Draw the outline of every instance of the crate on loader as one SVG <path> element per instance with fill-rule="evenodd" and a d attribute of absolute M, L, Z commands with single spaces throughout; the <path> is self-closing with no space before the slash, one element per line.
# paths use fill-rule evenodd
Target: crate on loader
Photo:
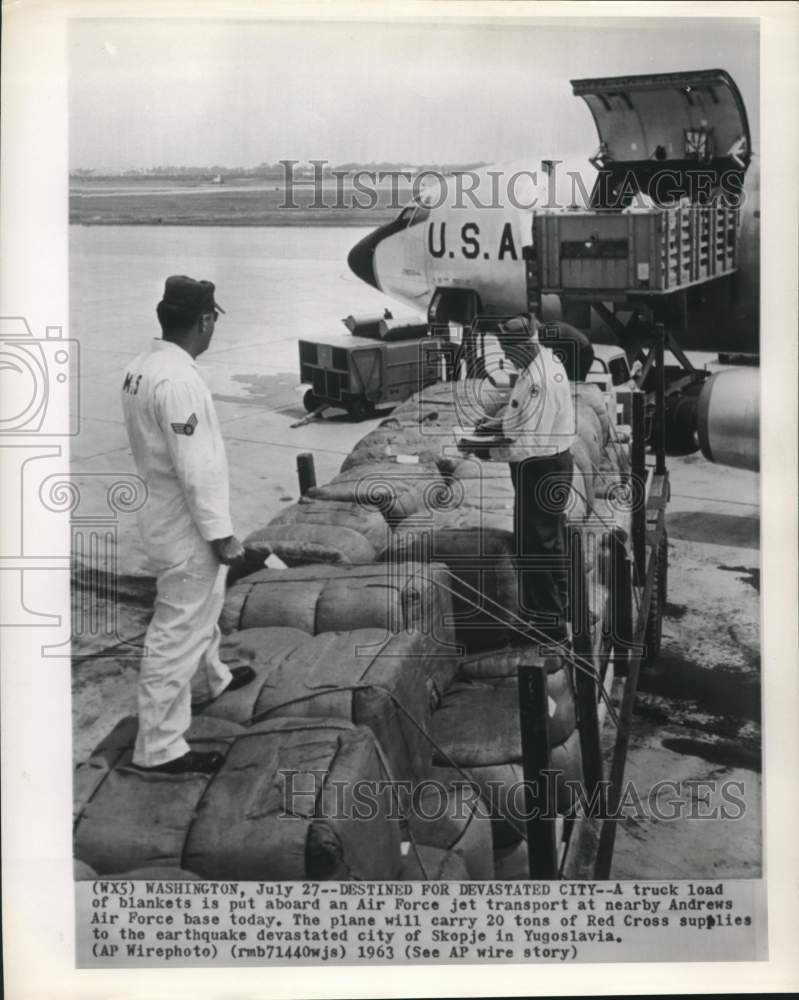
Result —
<path fill-rule="evenodd" d="M 750 131 L 743 100 L 733 80 L 723 69 L 572 80 L 573 93 L 585 102 L 594 120 L 600 144 L 590 162 L 597 170 L 587 211 L 544 210 L 534 214 L 532 247 L 527 259 L 529 308 L 540 314 L 541 295 L 558 295 L 563 308 L 589 304 L 614 327 L 608 302 L 626 310 L 660 310 L 692 286 L 731 275 L 737 266 L 743 183 L 752 155 Z"/>
<path fill-rule="evenodd" d="M 736 243 L 739 210 L 720 205 L 685 205 L 671 208 L 653 208 L 632 213 L 604 211 L 541 215 L 535 219 L 535 234 L 540 272 L 540 286 L 543 294 L 608 293 L 639 293 L 664 294 L 735 271 L 736 262 Z"/>

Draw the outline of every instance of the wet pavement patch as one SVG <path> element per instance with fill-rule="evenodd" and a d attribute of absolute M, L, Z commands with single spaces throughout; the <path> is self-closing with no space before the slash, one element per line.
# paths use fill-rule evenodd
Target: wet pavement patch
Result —
<path fill-rule="evenodd" d="M 760 572 L 759 568 L 752 568 L 741 566 L 736 566 L 718 565 L 717 568 L 723 571 L 745 574 L 737 577 L 738 580 L 750 586 L 760 594 Z"/>
<path fill-rule="evenodd" d="M 679 620 L 686 614 L 688 609 L 685 605 L 677 604 L 670 602 L 665 602 L 663 616 L 670 619 Z"/>
<path fill-rule="evenodd" d="M 760 522 L 758 517 L 740 516 L 718 513 L 709 513 L 697 511 L 671 513 L 668 518 L 668 529 L 671 537 L 685 541 L 707 543 L 735 547 L 758 549 L 760 542 Z"/>
<path fill-rule="evenodd" d="M 664 725 L 669 723 L 673 717 L 673 713 L 669 704 L 666 699 L 658 699 L 654 701 L 650 699 L 641 698 L 635 707 L 635 715 L 636 719 L 644 720 L 655 725 Z"/>
<path fill-rule="evenodd" d="M 710 712 L 685 701 L 644 692 L 640 692 L 640 697 L 635 709 L 635 717 L 643 732 L 651 730 L 674 733 L 675 728 L 682 734 L 688 731 L 696 732 L 706 738 L 732 742 L 738 745 L 760 745 L 759 723 L 735 715 Z"/>
<path fill-rule="evenodd" d="M 703 668 L 688 660 L 670 653 L 661 657 L 657 670 L 642 672 L 639 684 L 641 692 L 682 700 L 696 705 L 704 711 L 720 716 L 729 715 L 760 723 L 761 697 L 759 670 L 747 671 L 719 667 Z"/>
<path fill-rule="evenodd" d="M 305 413 L 302 401 L 302 394 L 297 390 L 300 382 L 298 372 L 273 373 L 232 375 L 232 380 L 245 386 L 251 397 L 234 397 L 233 401 L 258 403 L 269 410 L 301 415 Z"/>
<path fill-rule="evenodd" d="M 711 763 L 721 765 L 731 769 L 740 768 L 761 772 L 761 756 L 758 750 L 727 741 L 711 741 L 689 738 L 666 738 L 662 740 L 662 747 L 678 754 L 695 756 Z"/>

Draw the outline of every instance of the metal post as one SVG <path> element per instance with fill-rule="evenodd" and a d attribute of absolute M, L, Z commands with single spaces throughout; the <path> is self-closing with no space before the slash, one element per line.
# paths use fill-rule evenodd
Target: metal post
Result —
<path fill-rule="evenodd" d="M 666 340 L 668 347 L 675 356 L 684 370 L 689 373 L 695 373 L 697 370 L 675 339 L 671 334 L 666 334 Z"/>
<path fill-rule="evenodd" d="M 463 323 L 461 329 L 461 333 L 466 373 L 466 379 L 475 378 L 477 358 L 476 343 L 476 338 L 471 324 Z"/>
<path fill-rule="evenodd" d="M 541 298 L 540 275 L 538 264 L 538 248 L 544 235 L 544 230 L 540 224 L 536 227 L 534 222 L 534 228 L 532 244 L 524 249 L 527 295 L 527 311 L 531 318 L 539 319 L 541 315 Z"/>
<path fill-rule="evenodd" d="M 632 431 L 631 454 L 631 475 L 633 494 L 632 527 L 633 543 L 633 553 L 639 582 L 644 582 L 646 570 L 646 500 L 645 493 L 646 481 L 645 446 L 644 393 L 635 390 L 632 394 Z"/>
<path fill-rule="evenodd" d="M 664 475 L 666 471 L 666 424 L 665 389 L 666 385 L 665 370 L 665 356 L 666 334 L 663 324 L 657 324 L 656 329 L 656 405 L 656 430 L 657 434 L 656 445 L 656 475 Z"/>
<path fill-rule="evenodd" d="M 552 812 L 555 803 L 549 801 L 547 785 L 550 776 L 544 772 L 550 771 L 551 763 L 548 728 L 548 696 L 546 670 L 540 666 L 519 665 L 518 682 L 524 788 L 529 871 L 531 879 L 554 879 L 558 877 L 557 846 L 555 820 Z"/>
<path fill-rule="evenodd" d="M 597 681 L 583 669 L 577 669 L 574 678 L 576 702 L 584 777 L 589 799 L 602 780 L 602 760 L 601 755 Z M 593 643 L 589 629 L 588 604 L 582 541 L 580 530 L 575 530 L 571 533 L 570 548 L 572 585 L 570 589 L 574 653 L 583 660 L 593 663 Z"/>
<path fill-rule="evenodd" d="M 614 667 L 615 677 L 627 676 L 633 637 L 633 615 L 631 562 L 627 555 L 624 544 L 620 539 L 612 537 L 611 572 L 612 632 Z"/>
<path fill-rule="evenodd" d="M 314 459 L 312 453 L 302 453 L 297 455 L 296 462 L 299 485 L 300 495 L 305 496 L 311 488 L 316 487 L 316 481 Z"/>
<path fill-rule="evenodd" d="M 632 719 L 640 669 L 640 647 L 635 647 L 631 652 L 627 677 L 624 685 L 619 715 L 619 726 L 610 769 L 607 799 L 607 817 L 602 824 L 594 874 L 594 879 L 603 880 L 610 878 L 610 874 L 622 794 L 622 783 L 632 728 Z"/>

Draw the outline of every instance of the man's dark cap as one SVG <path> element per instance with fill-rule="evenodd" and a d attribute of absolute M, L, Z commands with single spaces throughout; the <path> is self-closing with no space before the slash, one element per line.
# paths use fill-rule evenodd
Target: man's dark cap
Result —
<path fill-rule="evenodd" d="M 522 315 L 519 315 L 499 325 L 499 335 L 500 339 L 523 341 L 531 339 L 533 333 L 528 318 Z"/>
<path fill-rule="evenodd" d="M 221 313 L 226 312 L 214 299 L 215 284 L 209 281 L 193 279 L 184 275 L 173 275 L 166 279 L 162 302 L 164 306 L 172 307 L 199 314 L 217 311 Z"/>

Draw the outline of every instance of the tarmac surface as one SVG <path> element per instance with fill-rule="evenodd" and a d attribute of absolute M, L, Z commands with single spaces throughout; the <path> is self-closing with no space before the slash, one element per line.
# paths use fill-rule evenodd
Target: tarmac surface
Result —
<path fill-rule="evenodd" d="M 80 432 L 71 442 L 71 468 L 90 505 L 101 505 L 110 483 L 135 471 L 126 440 L 118 394 L 125 365 L 157 331 L 153 312 L 165 275 L 176 270 L 217 281 L 219 302 L 229 310 L 200 366 L 216 401 L 230 466 L 232 516 L 240 538 L 261 525 L 297 496 L 296 456 L 311 451 L 320 484 L 332 477 L 351 448 L 388 410 L 358 425 L 340 411 L 297 429 L 289 426 L 305 414 L 298 389 L 297 338 L 342 332 L 341 315 L 379 312 L 389 301 L 347 274 L 342 264 L 347 247 L 359 238 L 358 230 L 319 230 L 312 304 L 304 295 L 275 296 L 275 283 L 284 288 L 306 287 L 308 242 L 293 253 L 296 230 L 281 231 L 273 260 L 254 260 L 246 246 L 261 230 L 226 230 L 226 255 L 221 255 L 217 230 L 190 231 L 191 254 L 185 254 L 186 230 L 154 230 L 152 245 L 141 248 L 142 230 L 74 229 L 71 255 L 73 308 L 71 335 L 80 341 Z M 667 516 L 669 539 L 669 590 L 660 663 L 642 676 L 626 774 L 642 807 L 633 806 L 618 830 L 612 875 L 619 878 L 757 877 L 761 870 L 759 476 L 711 465 L 698 455 L 670 460 L 672 497 Z M 121 716 L 134 712 L 138 652 L 151 610 L 153 582 L 146 568 L 134 514 L 119 514 L 110 590 L 87 593 L 79 564 L 74 571 L 76 614 L 73 626 L 73 759 L 81 762 Z M 81 627 L 79 613 L 87 600 L 114 625 L 101 636 Z M 249 295 L 223 295 L 223 289 L 247 286 Z M 267 309 L 261 288 L 272 289 Z M 719 816 L 718 806 L 726 805 L 729 819 Z"/>

